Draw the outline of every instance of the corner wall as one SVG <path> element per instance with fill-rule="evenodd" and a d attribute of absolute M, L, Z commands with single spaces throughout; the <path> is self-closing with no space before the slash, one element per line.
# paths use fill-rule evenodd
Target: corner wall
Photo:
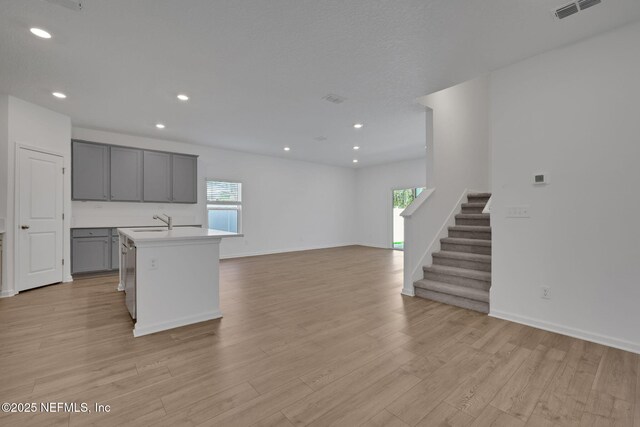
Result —
<path fill-rule="evenodd" d="M 0 141 L 2 145 L 0 161 L 3 172 L 0 176 L 0 193 L 3 197 L 0 215 L 6 218 L 6 231 L 3 244 L 4 259 L 3 268 L 3 282 L 0 296 L 6 296 L 12 295 L 16 292 L 15 283 L 16 273 L 14 264 L 16 220 L 15 215 L 15 169 L 16 155 L 19 145 L 51 151 L 62 156 L 65 167 L 69 167 L 71 154 L 69 141 L 71 134 L 71 127 L 70 118 L 11 96 L 5 96 L 0 99 L 2 112 L 6 101 L 6 138 L 2 137 Z M 70 174 L 66 173 L 64 179 L 64 205 L 65 219 L 63 231 L 64 257 L 68 261 L 70 257 L 70 240 L 69 231 L 71 207 L 71 185 Z M 71 281 L 69 262 L 66 262 L 63 271 L 64 281 Z"/>
<path fill-rule="evenodd" d="M 493 259 L 491 315 L 633 351 L 640 352 L 640 248 L 639 195 L 640 173 L 640 125 L 638 104 L 640 100 L 640 24 L 633 24 L 562 49 L 555 50 L 494 72 L 491 77 L 491 120 L 493 131 L 493 200 L 492 205 Z M 505 218 L 507 206 L 529 206 L 531 218 Z M 549 185 L 532 186 L 532 174 L 540 172 L 548 173 Z M 541 299 L 541 286 L 551 287 L 551 300 Z"/>

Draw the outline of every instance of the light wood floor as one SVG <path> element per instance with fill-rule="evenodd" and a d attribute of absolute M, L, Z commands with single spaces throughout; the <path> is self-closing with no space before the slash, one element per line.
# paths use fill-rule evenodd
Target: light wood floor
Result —
<path fill-rule="evenodd" d="M 0 402 L 95 402 L 112 405 L 110 414 L 0 414 L 0 425 L 138 425 L 281 426 L 302 425 L 325 426 L 463 426 L 640 425 L 639 357 L 634 354 L 527 327 L 429 301 L 401 296 L 402 253 L 359 246 L 222 261 L 221 270 L 222 319 L 133 339 L 123 294 L 115 291 L 116 278 L 112 276 L 79 279 L 74 283 L 37 289 L 0 301 Z"/>

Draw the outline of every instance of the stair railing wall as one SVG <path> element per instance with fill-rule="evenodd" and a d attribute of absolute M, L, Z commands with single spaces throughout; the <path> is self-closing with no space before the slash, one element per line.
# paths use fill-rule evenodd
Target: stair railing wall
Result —
<path fill-rule="evenodd" d="M 435 188 L 426 190 L 412 204 L 403 211 L 401 215 L 404 219 L 404 233 L 405 237 L 404 248 L 404 270 L 402 295 L 415 296 L 414 282 L 422 278 L 423 272 L 422 267 L 430 263 L 432 253 L 440 251 L 440 239 L 447 237 L 448 227 L 455 225 L 455 215 L 459 213 L 460 207 L 468 193 L 479 192 L 474 190 L 465 189 L 453 205 L 445 206 L 446 197 L 439 197 Z"/>

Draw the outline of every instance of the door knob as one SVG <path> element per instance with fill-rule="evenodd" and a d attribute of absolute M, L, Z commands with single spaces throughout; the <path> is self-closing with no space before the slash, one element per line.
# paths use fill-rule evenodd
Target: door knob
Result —
<path fill-rule="evenodd" d="M 22 224 L 21 229 L 25 230 L 30 228 L 31 227 L 27 225 L 23 225 Z"/>

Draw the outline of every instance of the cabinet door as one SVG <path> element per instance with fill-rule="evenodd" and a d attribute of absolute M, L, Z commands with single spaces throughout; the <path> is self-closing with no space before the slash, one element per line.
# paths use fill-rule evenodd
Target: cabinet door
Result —
<path fill-rule="evenodd" d="M 145 202 L 171 202 L 171 155 L 167 153 L 148 151 L 144 151 L 144 169 L 143 190 Z"/>
<path fill-rule="evenodd" d="M 72 239 L 72 272 L 77 273 L 99 271 L 110 270 L 110 237 L 82 237 Z"/>
<path fill-rule="evenodd" d="M 108 146 L 77 141 L 73 141 L 72 148 L 72 196 L 74 200 L 109 200 L 109 148 Z"/>
<path fill-rule="evenodd" d="M 143 154 L 142 150 L 112 146 L 110 150 L 110 175 L 111 195 L 110 200 L 115 201 L 142 201 L 142 184 Z"/>
<path fill-rule="evenodd" d="M 192 156 L 177 155 L 173 153 L 172 158 L 172 196 L 173 202 L 184 203 L 197 203 L 197 158 Z"/>
<path fill-rule="evenodd" d="M 119 269 L 120 261 L 120 251 L 119 238 L 117 237 L 111 237 L 111 270 L 115 270 Z"/>

